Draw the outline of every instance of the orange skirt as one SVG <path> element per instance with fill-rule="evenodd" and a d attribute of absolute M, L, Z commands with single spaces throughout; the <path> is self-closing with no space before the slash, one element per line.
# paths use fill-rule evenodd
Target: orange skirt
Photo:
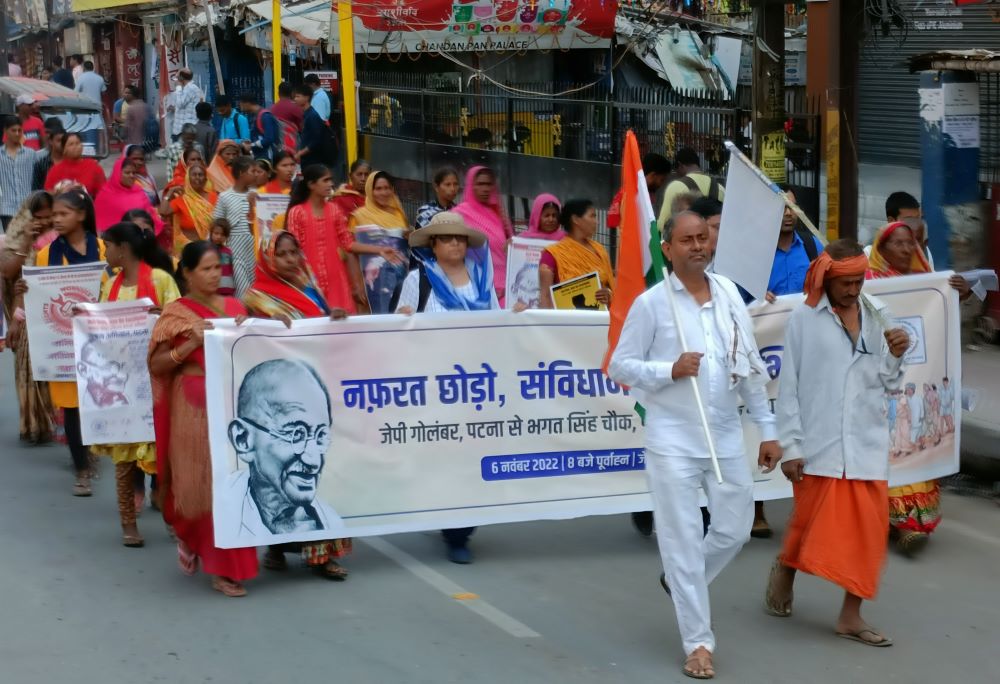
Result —
<path fill-rule="evenodd" d="M 784 565 L 831 581 L 852 594 L 868 600 L 874 599 L 886 557 L 889 520 L 887 503 L 888 489 L 886 481 L 862 481 L 805 475 L 802 481 L 794 484 L 794 507 L 785 536 L 780 559 Z"/>

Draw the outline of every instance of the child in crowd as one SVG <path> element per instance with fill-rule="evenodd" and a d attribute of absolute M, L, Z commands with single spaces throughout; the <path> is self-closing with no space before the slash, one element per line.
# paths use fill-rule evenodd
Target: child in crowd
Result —
<path fill-rule="evenodd" d="M 230 230 L 227 246 L 232 250 L 232 273 L 235 285 L 235 296 L 240 299 L 253 283 L 256 263 L 255 242 L 253 231 L 254 217 L 255 194 L 248 191 L 257 187 L 259 168 L 253 159 L 248 157 L 239 157 L 230 164 L 234 181 L 232 188 L 221 193 L 214 211 L 213 218 L 224 218 L 229 222 Z"/>
<path fill-rule="evenodd" d="M 219 218 L 214 220 L 211 227 L 210 236 L 211 241 L 218 251 L 222 274 L 217 293 L 224 296 L 233 296 L 235 287 L 232 262 L 233 258 L 232 251 L 226 246 L 231 230 L 231 224 L 224 218 Z"/>

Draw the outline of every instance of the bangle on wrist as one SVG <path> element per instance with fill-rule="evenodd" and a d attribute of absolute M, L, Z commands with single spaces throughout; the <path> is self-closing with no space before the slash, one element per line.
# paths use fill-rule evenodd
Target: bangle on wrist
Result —
<path fill-rule="evenodd" d="M 179 366 L 183 364 L 184 360 L 177 355 L 176 351 L 172 348 L 169 352 L 170 358 L 175 364 Z"/>

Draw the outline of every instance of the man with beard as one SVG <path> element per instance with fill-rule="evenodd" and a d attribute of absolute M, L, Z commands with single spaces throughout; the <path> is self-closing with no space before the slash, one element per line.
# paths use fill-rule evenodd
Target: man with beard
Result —
<path fill-rule="evenodd" d="M 237 417 L 229 426 L 229 439 L 239 458 L 247 467 L 231 474 L 226 485 L 225 498 L 240 510 L 239 536 L 247 539 L 292 534 L 300 535 L 327 530 L 340 524 L 340 518 L 332 508 L 316 498 L 318 484 L 329 445 L 332 416 L 328 390 L 313 368 L 301 362 L 275 358 L 257 365 L 244 378 L 240 387 L 236 409 Z"/>

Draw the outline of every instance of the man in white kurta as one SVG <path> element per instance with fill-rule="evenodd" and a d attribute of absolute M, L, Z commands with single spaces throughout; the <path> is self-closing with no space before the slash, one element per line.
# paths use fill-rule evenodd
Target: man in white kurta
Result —
<path fill-rule="evenodd" d="M 670 281 L 654 286 L 633 302 L 608 369 L 613 380 L 641 391 L 646 415 L 646 469 L 653 498 L 658 544 L 686 655 L 685 674 L 706 679 L 714 675 L 711 658 L 715 648 L 707 585 L 723 570 L 749 538 L 753 517 L 753 478 L 746 457 L 739 409 L 743 403 L 763 436 L 758 462 L 772 470 L 780 458 L 776 428 L 765 388 L 768 377 L 753 336 L 751 320 L 735 285 L 725 277 L 704 273 L 710 257 L 707 222 L 692 212 L 682 212 L 668 222 L 663 246 L 675 269 Z M 717 483 L 694 395 L 691 378 L 697 380 L 722 473 L 723 484 Z M 706 491 L 712 524 L 705 536 L 699 506 L 699 487 Z M 689 350 L 683 351 L 667 287 L 671 287 Z"/>

